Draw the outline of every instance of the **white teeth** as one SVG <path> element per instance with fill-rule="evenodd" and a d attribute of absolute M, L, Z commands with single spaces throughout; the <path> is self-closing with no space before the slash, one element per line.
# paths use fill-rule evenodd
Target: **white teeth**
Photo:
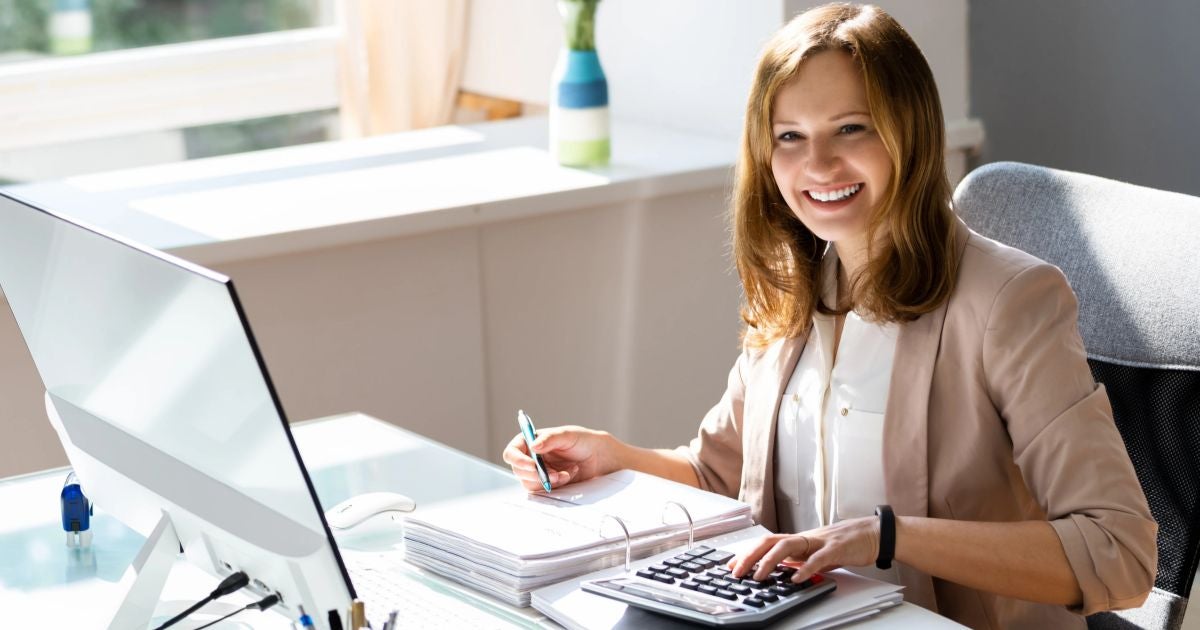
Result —
<path fill-rule="evenodd" d="M 861 184 L 856 184 L 840 189 L 828 192 L 808 191 L 811 197 L 819 201 L 826 202 L 842 200 L 858 192 L 862 186 Z"/>

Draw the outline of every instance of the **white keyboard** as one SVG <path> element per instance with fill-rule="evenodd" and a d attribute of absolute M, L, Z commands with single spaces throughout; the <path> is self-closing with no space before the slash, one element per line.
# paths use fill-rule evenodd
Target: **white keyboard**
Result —
<path fill-rule="evenodd" d="M 398 611 L 396 628 L 463 629 L 481 630 L 529 628 L 542 628 L 537 619 L 528 617 L 497 602 L 490 602 L 472 594 L 463 593 L 460 588 L 438 583 L 437 579 L 415 573 L 414 569 L 380 558 L 356 557 L 344 559 L 357 595 L 366 605 L 367 616 L 371 626 L 377 630 L 382 628 L 391 611 Z"/>

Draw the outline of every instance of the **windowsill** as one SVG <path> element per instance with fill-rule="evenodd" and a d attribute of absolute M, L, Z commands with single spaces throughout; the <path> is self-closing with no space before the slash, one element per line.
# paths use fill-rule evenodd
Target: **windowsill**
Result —
<path fill-rule="evenodd" d="M 558 166 L 547 152 L 547 120 L 540 116 L 506 121 L 443 127 L 359 140 L 322 143 L 102 173 L 10 187 L 9 191 L 38 205 L 73 216 L 107 230 L 203 264 L 255 258 L 514 219 L 724 187 L 731 182 L 736 141 L 614 120 L 612 164 L 600 169 L 575 169 Z M 950 150 L 972 149 L 983 140 L 979 122 L 967 119 L 947 125 Z"/>
<path fill-rule="evenodd" d="M 10 187 L 14 195 L 205 265 L 454 228 L 726 186 L 737 147 L 730 141 L 629 123 L 613 121 L 613 162 L 605 168 L 575 169 L 555 165 L 547 150 L 547 119 L 532 117 L 466 126 L 450 126 L 353 141 L 331 142 L 88 175 Z"/>

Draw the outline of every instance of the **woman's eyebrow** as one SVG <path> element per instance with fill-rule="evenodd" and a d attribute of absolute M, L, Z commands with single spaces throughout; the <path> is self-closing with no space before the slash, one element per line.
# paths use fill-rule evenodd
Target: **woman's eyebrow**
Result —
<path fill-rule="evenodd" d="M 832 122 L 840 120 L 844 118 L 859 116 L 870 117 L 870 113 L 868 111 L 858 110 L 852 110 L 854 111 L 843 112 L 830 117 L 828 121 Z M 789 120 L 772 120 L 771 126 L 792 125 L 798 125 L 797 121 Z"/>

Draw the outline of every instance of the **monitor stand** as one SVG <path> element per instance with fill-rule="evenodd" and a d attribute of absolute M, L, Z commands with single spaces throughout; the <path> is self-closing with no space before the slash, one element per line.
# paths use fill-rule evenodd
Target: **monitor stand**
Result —
<path fill-rule="evenodd" d="M 109 630 L 148 627 L 158 604 L 167 577 L 179 554 L 180 543 L 168 514 L 164 512 L 150 536 L 120 580 L 121 587 L 127 589 L 125 598 L 108 626 Z"/>

